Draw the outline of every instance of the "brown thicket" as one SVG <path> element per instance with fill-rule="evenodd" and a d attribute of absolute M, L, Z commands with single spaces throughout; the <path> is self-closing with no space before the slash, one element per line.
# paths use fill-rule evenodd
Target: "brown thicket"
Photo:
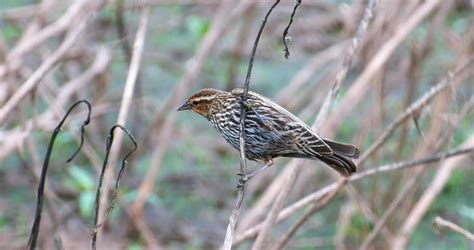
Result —
<path fill-rule="evenodd" d="M 227 89 L 244 86 L 245 72 L 262 18 L 275 1 L 202 1 L 130 0 L 104 1 L 94 0 L 72 1 L 43 0 L 29 6 L 16 2 L 0 7 L 0 162 L 0 248 L 24 248 L 28 240 L 27 230 L 33 221 L 35 192 L 49 135 L 70 106 L 83 98 L 92 104 L 91 121 L 81 153 L 72 163 L 64 163 L 80 142 L 80 124 L 87 111 L 76 110 L 66 121 L 59 144 L 54 150 L 45 190 L 45 205 L 38 246 L 44 248 L 58 247 L 88 247 L 92 219 L 78 215 L 83 190 L 71 188 L 69 168 L 78 167 L 90 173 L 96 186 L 108 129 L 116 123 L 128 128 L 137 140 L 138 149 L 130 158 L 118 194 L 115 212 L 101 229 L 97 248 L 124 248 L 138 244 L 151 248 L 218 248 L 223 246 L 228 221 L 235 201 L 240 156 L 199 117 L 174 111 L 188 95 L 204 87 Z M 473 248 L 474 204 L 470 195 L 474 190 L 472 182 L 458 180 L 474 177 L 474 5 L 468 0 L 330 1 L 303 0 L 296 13 L 289 34 L 290 59 L 285 59 L 282 36 L 294 7 L 294 1 L 281 1 L 269 18 L 259 41 L 249 88 L 268 96 L 304 120 L 323 136 L 358 145 L 361 150 L 358 173 L 344 180 L 316 161 L 277 159 L 273 167 L 252 179 L 246 187 L 235 228 L 226 246 L 238 249 L 286 249 L 324 247 L 340 249 L 404 249 L 413 244 L 420 246 L 438 241 Z M 117 165 L 130 146 L 118 131 L 110 152 L 109 166 L 102 186 L 112 188 Z M 103 192 L 99 222 L 103 219 L 111 192 Z M 433 238 L 420 237 L 413 243 L 414 235 L 428 230 Z M 247 169 L 258 167 L 256 163 L 247 162 Z M 448 196 L 448 189 L 454 187 L 454 195 Z"/>

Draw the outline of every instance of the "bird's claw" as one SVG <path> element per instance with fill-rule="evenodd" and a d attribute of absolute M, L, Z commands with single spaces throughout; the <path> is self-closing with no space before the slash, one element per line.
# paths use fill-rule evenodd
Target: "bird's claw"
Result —
<path fill-rule="evenodd" d="M 240 179 L 239 182 L 237 184 L 237 188 L 246 187 L 247 184 L 246 183 L 241 181 Z"/>
<path fill-rule="evenodd" d="M 242 173 L 238 172 L 240 173 L 237 173 L 238 177 L 239 175 L 240 177 L 237 184 L 237 188 L 244 187 L 245 187 L 247 182 L 250 178 L 249 179 L 249 175 Z"/>

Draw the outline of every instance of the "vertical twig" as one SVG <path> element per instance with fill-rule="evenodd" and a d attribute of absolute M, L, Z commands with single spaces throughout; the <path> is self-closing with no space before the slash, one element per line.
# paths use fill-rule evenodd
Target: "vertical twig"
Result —
<path fill-rule="evenodd" d="M 124 20 L 124 0 L 117 0 L 115 3 L 115 26 L 118 38 L 121 42 L 120 43 L 122 50 L 128 64 L 132 63 L 132 49 L 129 43 L 128 38 L 127 28 L 126 24 Z M 142 96 L 142 90 L 140 76 L 140 72 L 138 72 L 136 78 L 136 91 L 133 93 L 136 98 Z M 132 125 L 132 130 L 135 130 L 136 125 L 142 123 L 142 117 L 141 112 L 133 112 L 134 117 L 133 119 L 134 123 Z M 143 102 L 136 100 L 136 110 L 140 111 L 143 110 Z"/>
<path fill-rule="evenodd" d="M 297 9 L 302 2 L 302 0 L 295 0 L 295 3 L 294 8 L 291 15 L 290 20 L 288 24 L 283 33 L 282 39 L 283 41 L 285 54 L 285 58 L 288 59 L 289 59 L 290 53 L 287 43 L 291 41 L 292 37 L 288 35 L 289 29 L 292 23 Z"/>
<path fill-rule="evenodd" d="M 59 123 L 54 130 L 49 142 L 46 154 L 44 160 L 40 178 L 37 191 L 37 199 L 36 210 L 34 220 L 30 234 L 28 245 L 30 249 L 35 249 L 36 247 L 39 230 L 42 214 L 44 189 L 46 180 L 46 175 L 48 170 L 49 162 L 52 152 L 55 140 L 60 131 L 65 121 L 69 115 L 75 107 L 82 103 L 86 104 L 88 108 L 88 114 L 86 119 L 81 126 L 81 142 L 78 148 L 71 157 L 68 158 L 67 162 L 70 162 L 77 154 L 81 148 L 83 144 L 84 132 L 84 127 L 88 125 L 90 121 L 91 107 L 90 103 L 85 100 L 81 100 L 72 105 Z"/>
<path fill-rule="evenodd" d="M 247 98 L 249 87 L 253 64 L 258 44 L 260 38 L 268 18 L 271 13 L 275 7 L 279 4 L 280 0 L 277 0 L 271 7 L 266 14 L 263 20 L 254 43 L 250 59 L 246 77 L 244 85 L 244 90 L 241 96 L 242 105 L 241 106 L 240 133 L 239 141 L 240 145 L 240 173 L 245 176 L 246 174 L 246 167 L 245 144 L 245 130 L 244 128 L 246 111 L 244 103 L 245 103 Z M 239 189 L 237 196 L 229 221 L 224 242 L 224 250 L 230 250 L 232 246 L 233 236 L 235 229 L 236 224 L 240 211 L 241 205 L 245 195 L 245 183 L 241 183 L 244 185 L 239 185 L 238 189 Z"/>
<path fill-rule="evenodd" d="M 341 124 L 340 121 L 344 120 L 351 111 L 355 108 L 371 85 L 371 81 L 376 73 L 382 68 L 396 49 L 415 27 L 435 9 L 442 1 L 438 0 L 429 0 L 422 3 L 405 22 L 401 23 L 395 30 L 395 33 L 390 38 L 377 52 L 372 58 L 362 73 L 351 86 L 347 93 L 335 109 L 332 115 L 327 120 L 322 128 L 327 134 L 334 133 L 336 128 Z"/>
<path fill-rule="evenodd" d="M 91 234 L 91 248 L 95 250 L 96 249 L 96 245 L 98 233 L 98 230 L 101 226 L 107 219 L 114 207 L 117 195 L 119 184 L 126 167 L 127 159 L 137 148 L 137 144 L 136 141 L 129 131 L 122 126 L 117 124 L 110 129 L 106 144 L 106 152 L 100 175 L 98 184 L 96 192 L 94 214 L 94 221 L 93 230 Z M 116 179 L 115 187 L 114 188 L 110 205 L 107 207 L 105 215 L 102 219 L 101 223 L 98 223 L 99 220 L 100 198 L 103 180 L 109 157 L 114 139 L 114 129 L 119 128 L 126 133 L 133 143 L 135 147 L 129 151 L 124 157 Z"/>
<path fill-rule="evenodd" d="M 316 120 L 312 128 L 318 133 L 327 117 L 331 103 L 333 102 L 338 93 L 341 86 L 347 75 L 348 71 L 352 65 L 352 62 L 357 52 L 360 47 L 361 42 L 364 38 L 366 34 L 369 23 L 373 16 L 374 11 L 376 6 L 377 0 L 369 0 L 365 9 L 364 14 L 360 22 L 357 30 L 355 35 L 352 39 L 352 43 L 350 45 L 346 54 L 345 55 L 341 69 L 338 73 L 330 90 L 324 101 L 316 118 Z"/>
<path fill-rule="evenodd" d="M 357 164 L 362 164 L 371 155 L 379 148 L 383 145 L 383 144 L 394 131 L 400 125 L 426 105 L 436 96 L 450 85 L 451 80 L 465 72 L 474 62 L 474 56 L 459 64 L 453 71 L 448 73 L 442 80 L 427 91 L 423 96 L 418 99 L 407 108 L 404 112 L 400 113 L 397 117 L 385 130 L 382 134 L 361 156 Z"/>
<path fill-rule="evenodd" d="M 365 9 L 364 16 L 362 19 L 349 50 L 344 59 L 343 66 L 341 70 L 338 74 L 330 92 L 329 92 L 325 101 L 319 112 L 315 122 L 311 128 L 317 132 L 326 118 L 330 105 L 333 101 L 351 65 L 352 59 L 354 57 L 357 50 L 359 48 L 360 42 L 365 36 L 368 24 L 372 16 L 373 10 L 375 7 L 375 0 L 371 0 Z M 298 167 L 299 161 L 291 161 L 289 168 L 290 168 L 289 173 L 284 180 L 282 187 L 270 211 L 265 220 L 255 243 L 252 249 L 258 249 L 263 248 L 268 234 L 280 211 L 283 207 L 285 201 L 299 173 L 299 169 Z"/>
<path fill-rule="evenodd" d="M 133 47 L 133 51 L 128 74 L 123 93 L 122 100 L 117 120 L 117 124 L 124 126 L 127 120 L 132 101 L 139 69 L 144 46 L 149 14 L 149 8 L 145 7 L 142 12 L 140 21 Z M 117 143 L 112 145 L 111 151 L 110 162 L 111 165 L 115 165 L 120 150 L 123 133 L 118 133 L 116 136 Z M 107 189 L 112 180 L 113 172 L 113 168 L 109 168 L 105 173 L 104 180 L 104 185 Z M 108 199 L 108 192 L 106 189 L 101 199 L 101 204 L 105 204 Z M 102 205 L 102 209 L 98 213 L 98 217 L 105 212 Z"/>
<path fill-rule="evenodd" d="M 361 244 L 360 249 L 368 249 L 382 228 L 389 218 L 400 206 L 401 200 L 406 200 L 407 195 L 412 189 L 416 185 L 418 178 L 412 178 L 403 184 L 402 190 L 398 192 L 396 196 L 385 210 L 381 218 L 377 221 L 375 225 L 371 231 Z M 456 123 L 458 124 L 464 116 L 468 113 L 474 102 L 468 102 L 464 109 L 461 111 Z M 430 186 L 425 189 L 430 191 L 428 192 L 436 192 L 436 187 Z M 441 175 L 439 175 L 443 167 L 450 164 L 443 163 L 435 178 Z M 449 174 L 443 172 L 442 176 L 447 180 Z M 442 138 L 440 141 L 444 141 Z M 437 181 L 433 181 L 434 184 Z"/>
<path fill-rule="evenodd" d="M 133 212 L 138 215 L 143 209 L 144 204 L 155 184 L 156 179 L 161 167 L 163 157 L 168 147 L 172 132 L 173 126 L 176 119 L 176 112 L 166 113 L 175 106 L 178 105 L 178 101 L 182 99 L 191 86 L 204 64 L 205 60 L 215 47 L 216 44 L 231 22 L 251 5 L 246 2 L 240 2 L 233 11 L 229 14 L 229 7 L 233 4 L 232 0 L 226 0 L 221 2 L 212 21 L 212 25 L 196 50 L 196 54 L 189 60 L 190 63 L 180 81 L 164 102 L 159 111 L 154 114 L 154 120 L 151 124 L 151 127 L 161 127 L 157 134 L 153 129 L 149 134 L 156 139 L 161 144 L 154 148 L 151 156 L 150 165 L 147 171 L 145 178 L 140 185 L 137 196 L 137 198 L 133 204 Z"/>

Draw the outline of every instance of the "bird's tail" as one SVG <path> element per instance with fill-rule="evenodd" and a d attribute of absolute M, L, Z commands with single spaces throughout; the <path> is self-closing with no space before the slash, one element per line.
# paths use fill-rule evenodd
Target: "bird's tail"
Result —
<path fill-rule="evenodd" d="M 319 155 L 318 159 L 322 161 L 342 175 L 347 177 L 351 175 L 352 173 L 356 172 L 356 165 L 352 159 L 357 159 L 359 155 L 359 151 L 354 145 L 344 144 L 325 139 L 324 138 L 324 142 L 332 149 L 333 153 L 332 155 Z"/>

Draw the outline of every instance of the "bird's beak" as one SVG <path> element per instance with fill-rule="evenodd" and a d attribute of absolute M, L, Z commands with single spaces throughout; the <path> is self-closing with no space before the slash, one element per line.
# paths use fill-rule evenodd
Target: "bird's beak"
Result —
<path fill-rule="evenodd" d="M 182 106 L 177 109 L 177 111 L 190 110 L 191 108 L 191 107 L 188 103 L 184 103 Z"/>

